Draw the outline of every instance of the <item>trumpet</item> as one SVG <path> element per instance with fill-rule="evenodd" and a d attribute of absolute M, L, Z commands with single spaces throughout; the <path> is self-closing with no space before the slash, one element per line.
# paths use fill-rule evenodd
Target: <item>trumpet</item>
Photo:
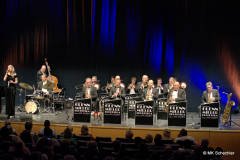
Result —
<path fill-rule="evenodd" d="M 134 84 L 131 83 L 129 86 L 130 89 L 133 89 L 134 85 Z"/>
<path fill-rule="evenodd" d="M 108 93 L 108 90 L 107 89 L 110 85 L 110 83 L 108 83 L 108 80 L 106 86 L 103 86 L 101 89 L 103 92 L 105 89 L 106 93 Z"/>
<path fill-rule="evenodd" d="M 79 89 L 85 87 L 86 85 L 86 83 L 82 84 L 75 86 L 75 89 Z"/>

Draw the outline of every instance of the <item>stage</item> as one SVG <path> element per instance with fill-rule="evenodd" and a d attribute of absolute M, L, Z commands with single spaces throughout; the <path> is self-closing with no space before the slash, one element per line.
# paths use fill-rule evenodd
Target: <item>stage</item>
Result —
<path fill-rule="evenodd" d="M 187 112 L 187 122 L 185 127 L 173 127 L 175 126 L 167 127 L 167 120 L 158 120 L 152 126 L 148 125 L 135 125 L 134 119 L 125 119 L 125 117 L 122 118 L 122 124 L 104 124 L 102 120 L 98 121 L 100 119 L 95 119 L 94 115 L 91 115 L 91 123 L 87 123 L 75 122 L 72 121 L 72 113 L 71 109 L 67 109 L 69 118 L 67 121 L 67 116 L 66 112 L 47 113 L 37 114 L 28 114 L 25 112 L 16 112 L 16 115 L 14 119 L 12 119 L 12 127 L 19 133 L 24 129 L 24 125 L 26 120 L 21 118 L 32 117 L 33 125 L 33 129 L 37 132 L 43 127 L 43 123 L 47 118 L 51 123 L 51 127 L 58 133 L 56 134 L 61 134 L 63 131 L 69 124 L 73 126 L 74 130 L 72 131 L 76 134 L 81 134 L 81 125 L 88 125 L 89 129 L 89 133 L 93 135 L 94 137 L 99 136 L 111 136 L 113 141 L 117 137 L 124 137 L 126 129 L 130 129 L 134 132 L 134 137 L 138 136 L 144 138 L 146 134 L 152 134 L 153 136 L 157 134 L 162 134 L 164 129 L 167 128 L 171 129 L 171 137 L 176 138 L 180 130 L 180 129 L 184 128 L 188 130 L 188 135 L 193 136 L 197 143 L 201 143 L 201 139 L 205 137 L 209 139 L 209 146 L 214 148 L 218 147 L 222 147 L 224 151 L 230 151 L 235 152 L 234 156 L 224 156 L 224 158 L 230 159 L 234 159 L 238 156 L 239 157 L 240 155 L 238 147 L 240 143 L 240 127 L 233 125 L 227 128 L 223 126 L 222 121 L 219 128 L 201 127 L 199 123 L 200 119 L 197 112 Z M 235 114 L 231 117 L 233 121 L 239 124 L 240 122 L 240 116 Z M 0 120 L 0 127 L 4 126 L 4 120 Z M 192 117 L 194 117 L 194 125 L 192 125 Z"/>

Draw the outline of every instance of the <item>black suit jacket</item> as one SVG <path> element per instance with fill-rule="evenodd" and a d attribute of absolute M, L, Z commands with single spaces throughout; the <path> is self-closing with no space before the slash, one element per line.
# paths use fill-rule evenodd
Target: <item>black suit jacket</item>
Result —
<path fill-rule="evenodd" d="M 116 86 L 112 86 L 114 87 L 111 87 L 109 94 L 109 97 L 112 98 L 112 96 L 115 92 L 116 94 Z M 120 85 L 121 97 L 121 98 L 125 98 L 126 94 L 125 89 L 121 86 Z M 116 99 L 116 97 L 113 97 L 113 99 Z M 118 97 L 120 97 L 119 94 Z"/>
<path fill-rule="evenodd" d="M 126 93 L 129 94 L 130 94 L 130 89 L 129 88 L 130 84 L 129 83 L 126 89 Z M 138 93 L 137 86 L 137 84 L 135 84 L 135 88 L 134 89 L 135 93 Z"/>
<path fill-rule="evenodd" d="M 169 86 L 170 86 L 168 82 L 167 84 L 165 84 L 163 88 L 164 88 L 164 95 L 168 95 L 169 93 L 168 89 L 169 91 Z"/>
<path fill-rule="evenodd" d="M 38 90 L 42 90 L 43 85 L 43 81 L 40 81 L 38 84 Z M 48 90 L 46 90 L 50 93 L 54 90 L 52 89 Z M 47 80 L 47 83 L 53 83 L 51 81 Z"/>
<path fill-rule="evenodd" d="M 178 94 L 176 99 L 175 97 L 175 102 L 184 101 L 186 100 L 186 94 L 184 90 L 179 88 L 178 90 Z M 171 92 L 175 89 L 173 87 L 172 90 L 171 88 L 167 97 L 168 100 L 170 97 Z"/>
<path fill-rule="evenodd" d="M 157 100 L 159 96 L 158 91 L 156 88 L 152 88 L 153 99 L 156 100 Z M 145 100 L 147 96 L 147 94 L 148 88 L 145 88 L 142 93 L 142 96 L 141 96 L 143 100 Z"/>
<path fill-rule="evenodd" d="M 212 97 L 216 98 L 215 99 L 214 103 L 215 102 L 219 102 L 221 99 L 220 94 L 219 96 L 219 91 L 215 89 L 212 89 Z M 208 103 L 208 91 L 207 90 L 203 92 L 203 95 L 201 101 L 203 103 Z"/>
<path fill-rule="evenodd" d="M 42 82 L 41 76 L 44 74 L 41 72 L 41 68 L 37 73 L 37 85 L 41 80 Z M 48 77 L 48 70 L 46 66 L 46 71 L 43 73 L 46 74 Z"/>
<path fill-rule="evenodd" d="M 159 94 L 159 88 L 161 90 L 161 94 L 165 93 L 164 92 L 164 88 L 158 87 L 157 84 L 155 86 L 157 87 L 155 87 L 158 91 Z M 163 85 L 162 87 L 164 87 Z"/>
<path fill-rule="evenodd" d="M 96 100 L 98 96 L 98 95 L 96 87 L 91 86 L 90 89 L 90 93 L 92 100 Z M 85 98 L 86 94 L 86 88 L 87 90 L 86 86 L 84 87 L 83 87 L 81 95 L 82 98 Z"/>

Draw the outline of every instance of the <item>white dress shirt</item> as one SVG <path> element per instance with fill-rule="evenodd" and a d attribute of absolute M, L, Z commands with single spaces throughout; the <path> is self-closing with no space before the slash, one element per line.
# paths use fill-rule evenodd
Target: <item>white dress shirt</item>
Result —
<path fill-rule="evenodd" d="M 178 96 L 178 89 L 177 91 L 173 90 L 172 97 L 173 98 L 177 98 Z M 174 102 L 176 101 L 172 101 L 170 102 Z"/>
<path fill-rule="evenodd" d="M 47 91 L 47 89 L 42 88 L 42 92 L 46 93 Z M 43 86 L 48 83 L 47 82 L 46 80 L 45 84 L 43 81 Z"/>

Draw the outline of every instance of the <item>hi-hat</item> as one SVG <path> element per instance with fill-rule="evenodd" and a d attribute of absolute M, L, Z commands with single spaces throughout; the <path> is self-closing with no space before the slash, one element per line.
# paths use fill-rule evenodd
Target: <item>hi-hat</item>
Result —
<path fill-rule="evenodd" d="M 43 86 L 42 88 L 49 90 L 54 88 L 56 85 L 55 83 L 48 83 L 44 85 Z"/>
<path fill-rule="evenodd" d="M 30 90 L 33 90 L 33 87 L 28 84 L 24 83 L 19 83 L 19 85 L 23 88 Z"/>
<path fill-rule="evenodd" d="M 21 92 L 25 92 L 24 93 L 26 92 L 21 89 L 15 88 Z"/>

